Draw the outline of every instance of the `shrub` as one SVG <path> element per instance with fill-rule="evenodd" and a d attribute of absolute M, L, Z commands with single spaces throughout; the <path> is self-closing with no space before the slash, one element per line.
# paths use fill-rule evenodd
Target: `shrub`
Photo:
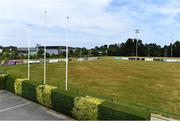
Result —
<path fill-rule="evenodd" d="M 14 83 L 15 85 L 15 78 L 11 76 L 8 75 L 5 80 L 6 82 L 6 88 L 8 91 L 15 92 Z"/>
<path fill-rule="evenodd" d="M 50 85 L 40 85 L 36 88 L 37 100 L 38 102 L 43 105 L 47 107 L 51 107 L 50 108 L 52 107 L 51 98 L 51 94 L 52 90 L 58 88 Z"/>
<path fill-rule="evenodd" d="M 17 95 L 22 95 L 22 85 L 23 81 L 24 81 L 28 79 L 16 79 L 15 82 L 14 86 L 15 92 Z"/>
<path fill-rule="evenodd" d="M 5 89 L 5 80 L 7 79 L 4 79 L 8 76 L 5 74 L 1 74 L 0 77 L 0 89 Z"/>
<path fill-rule="evenodd" d="M 128 106 L 129 107 L 121 105 L 106 101 L 104 101 L 100 106 L 99 104 L 98 111 L 98 119 L 103 120 L 142 120 L 149 119 L 149 114 L 145 113 L 144 109 L 142 112 L 140 109 L 138 109 L 135 108 Z"/>
<path fill-rule="evenodd" d="M 38 86 L 32 83 L 33 82 L 23 81 L 22 86 L 22 96 L 32 101 L 36 102 L 37 101 L 36 98 L 36 87 Z"/>
<path fill-rule="evenodd" d="M 74 107 L 72 113 L 74 118 L 75 117 L 76 119 L 85 120 L 97 120 L 98 118 L 98 107 L 102 102 L 102 100 L 95 98 L 87 96 L 85 97 L 77 97 L 75 98 L 75 102 Z"/>
<path fill-rule="evenodd" d="M 73 92 L 61 90 L 55 89 L 57 90 L 53 90 L 52 93 L 52 107 L 54 110 L 70 116 L 72 116 L 72 112 L 71 112 L 74 106 L 74 98 L 75 98 L 77 94 L 76 94 Z"/>

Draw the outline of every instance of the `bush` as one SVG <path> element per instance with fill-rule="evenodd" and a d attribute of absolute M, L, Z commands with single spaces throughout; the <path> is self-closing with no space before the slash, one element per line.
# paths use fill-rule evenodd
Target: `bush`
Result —
<path fill-rule="evenodd" d="M 72 113 L 74 118 L 75 117 L 76 119 L 83 120 L 97 120 L 98 118 L 98 107 L 102 102 L 102 100 L 95 98 L 87 96 L 85 97 L 77 97 L 75 98 L 75 102 L 74 107 Z"/>
<path fill-rule="evenodd" d="M 37 101 L 36 98 L 36 87 L 38 86 L 32 83 L 33 82 L 23 81 L 22 86 L 22 96 L 32 101 L 36 102 Z"/>
<path fill-rule="evenodd" d="M 52 107 L 51 98 L 51 94 L 52 90 L 58 88 L 50 85 L 40 85 L 36 88 L 37 100 L 38 102 L 43 105 L 47 107 L 51 107 L 50 108 Z"/>
<path fill-rule="evenodd" d="M 15 78 L 11 76 L 8 75 L 5 80 L 6 82 L 6 88 L 9 92 L 10 91 L 14 93 L 15 91 L 14 85 L 15 83 Z"/>
<path fill-rule="evenodd" d="M 72 116 L 72 112 L 71 112 L 74 106 L 74 98 L 75 98 L 77 94 L 74 93 L 69 91 L 60 90 L 56 89 L 57 90 L 53 90 L 52 93 L 52 107 L 54 110 L 70 116 Z"/>
<path fill-rule="evenodd" d="M 7 75 L 5 74 L 1 74 L 0 77 L 0 89 L 5 89 L 6 86 L 4 85 L 6 85 L 5 82 Z"/>
<path fill-rule="evenodd" d="M 15 92 L 15 94 L 20 95 L 22 95 L 22 85 L 23 81 L 28 80 L 26 79 L 16 79 L 15 82 L 14 86 Z"/>
<path fill-rule="evenodd" d="M 149 114 L 145 113 L 145 111 L 140 111 L 140 109 L 136 109 L 132 107 L 128 106 L 129 107 L 121 105 L 110 102 L 104 101 L 100 106 L 99 104 L 98 111 L 98 119 L 103 120 L 148 120 L 149 118 Z"/>

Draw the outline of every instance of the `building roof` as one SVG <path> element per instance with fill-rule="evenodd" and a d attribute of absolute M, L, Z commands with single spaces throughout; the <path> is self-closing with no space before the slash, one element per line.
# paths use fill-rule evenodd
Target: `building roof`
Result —
<path fill-rule="evenodd" d="M 16 51 L 28 51 L 28 48 L 26 47 L 21 47 L 16 49 L 18 50 Z M 31 47 L 30 50 L 32 51 L 36 51 L 36 48 Z"/>
<path fill-rule="evenodd" d="M 46 49 L 66 49 L 66 46 L 46 46 Z M 38 48 L 43 49 L 44 49 L 44 46 L 38 46 Z M 71 49 L 75 49 L 76 48 L 70 47 L 67 48 Z"/>

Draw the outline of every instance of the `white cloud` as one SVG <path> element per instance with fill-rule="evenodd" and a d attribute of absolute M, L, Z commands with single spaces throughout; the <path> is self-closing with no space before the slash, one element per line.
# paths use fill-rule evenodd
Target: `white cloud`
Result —
<path fill-rule="evenodd" d="M 107 43 L 111 43 L 120 42 L 116 40 L 124 40 L 130 36 L 134 36 L 133 29 L 138 28 L 142 30 L 141 34 L 142 39 L 150 42 L 152 38 L 153 39 L 158 39 L 162 41 L 165 37 L 157 37 L 157 32 L 163 33 L 169 26 L 174 25 L 180 25 L 180 23 L 177 17 L 180 13 L 180 2 L 177 0 L 168 0 L 162 4 L 157 4 L 151 0 L 123 0 L 129 3 L 125 5 L 117 5 L 118 9 L 114 11 L 109 10 L 115 6 L 110 6 L 111 0 L 0 0 L 0 19 L 9 20 L 14 21 L 7 23 L 1 23 L 1 40 L 12 40 L 14 38 L 11 35 L 15 36 L 14 40 L 18 41 L 26 36 L 26 32 L 22 32 L 22 34 L 18 34 L 22 31 L 26 31 L 26 24 L 30 23 L 35 27 L 41 28 L 37 30 L 33 30 L 33 38 L 41 42 L 43 38 L 42 29 L 41 29 L 44 23 L 44 12 L 47 8 L 48 14 L 49 40 L 53 41 L 54 43 L 59 41 L 59 39 L 64 40 L 65 38 L 65 32 L 64 28 L 66 27 L 65 19 L 66 21 L 66 16 L 70 16 L 71 37 L 72 41 L 74 40 L 73 45 L 79 45 L 80 42 L 88 41 L 93 39 L 94 41 L 100 44 Z M 162 15 L 161 17 L 153 18 L 155 14 Z M 56 32 L 50 32 L 55 28 L 59 30 Z M 11 29 L 15 30 L 14 33 Z M 78 44 L 76 43 L 78 40 Z"/>
<path fill-rule="evenodd" d="M 112 1 L 110 0 L 97 0 L 84 0 L 73 0 L 1 0 L 0 2 L 1 14 L 0 18 L 13 20 L 26 22 L 31 23 L 37 25 L 43 25 L 43 12 L 46 8 L 48 11 L 48 26 L 51 27 L 65 27 L 65 20 L 66 16 L 70 16 L 71 20 L 71 26 L 73 30 L 81 31 L 81 28 L 84 32 L 87 28 L 88 32 L 93 32 L 94 34 L 96 29 L 101 29 L 107 31 L 116 31 L 120 28 L 123 28 L 125 23 L 122 23 L 117 20 L 117 17 L 109 14 L 104 11 L 105 7 Z"/>

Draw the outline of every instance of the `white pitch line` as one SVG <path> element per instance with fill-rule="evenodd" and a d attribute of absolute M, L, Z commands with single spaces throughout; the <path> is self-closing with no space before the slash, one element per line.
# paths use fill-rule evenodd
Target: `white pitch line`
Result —
<path fill-rule="evenodd" d="M 29 103 L 26 103 L 19 105 L 8 108 L 0 110 L 0 113 L 6 111 L 17 108 L 25 106 L 31 104 L 31 102 L 27 102 Z"/>

